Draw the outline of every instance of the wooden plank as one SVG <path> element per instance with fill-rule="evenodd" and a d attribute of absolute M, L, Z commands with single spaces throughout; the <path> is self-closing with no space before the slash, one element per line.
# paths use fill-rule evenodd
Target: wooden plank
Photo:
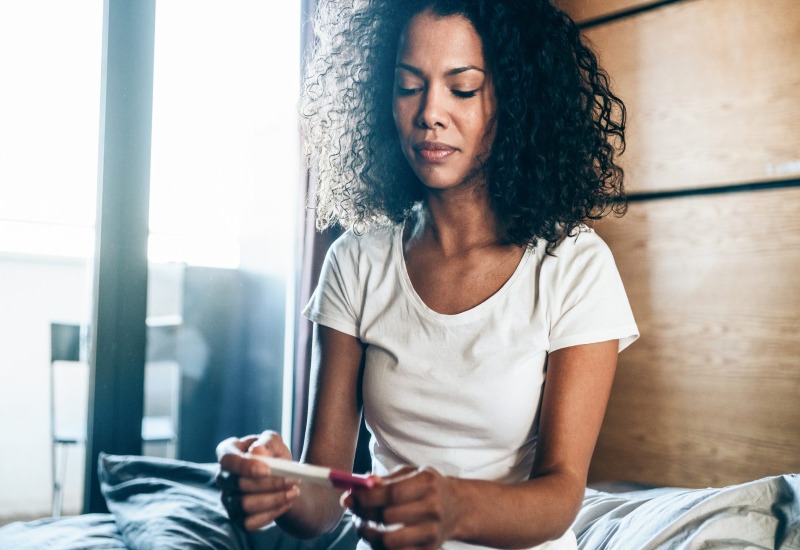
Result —
<path fill-rule="evenodd" d="M 738 483 L 770 475 L 800 471 L 800 285 L 800 188 L 632 203 L 624 219 L 604 219 L 596 228 L 613 250 L 642 335 L 639 341 L 621 354 L 618 373 L 590 473 L 591 481 L 628 480 L 665 485 L 700 487 Z"/>
<path fill-rule="evenodd" d="M 611 75 L 614 87 L 628 107 L 628 149 L 622 159 L 630 192 L 693 188 L 794 178 L 800 175 L 800 14 L 796 0 L 688 0 L 585 30 L 586 37 L 595 44 L 603 66 Z"/>
<path fill-rule="evenodd" d="M 552 3 L 570 15 L 575 22 L 580 23 L 618 14 L 633 9 L 641 8 L 660 3 L 658 0 L 556 0 Z"/>

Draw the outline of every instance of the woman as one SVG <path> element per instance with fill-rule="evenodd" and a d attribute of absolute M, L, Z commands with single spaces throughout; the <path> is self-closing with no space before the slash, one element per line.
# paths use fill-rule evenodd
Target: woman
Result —
<path fill-rule="evenodd" d="M 310 161 L 318 171 L 317 218 L 321 228 L 337 222 L 350 229 L 330 248 L 318 287 L 305 312 L 315 327 L 309 419 L 302 461 L 347 470 L 352 468 L 362 408 L 370 431 L 375 488 L 351 491 L 341 499 L 336 491 L 270 476 L 267 465 L 246 457 L 246 452 L 291 458 L 291 452 L 276 433 L 226 441 L 220 444 L 221 467 L 229 476 L 223 499 L 251 531 L 272 522 L 300 537 L 312 537 L 336 527 L 346 506 L 352 511 L 364 547 L 387 548 L 424 547 L 575 548 L 575 539 L 569 528 L 581 504 L 589 465 L 610 390 L 618 352 L 639 336 L 610 251 L 584 222 L 623 208 L 622 170 L 615 164 L 615 153 L 623 148 L 624 110 L 571 21 L 544 0 L 442 0 L 329 2 L 318 7 L 317 37 L 303 104 Z"/>

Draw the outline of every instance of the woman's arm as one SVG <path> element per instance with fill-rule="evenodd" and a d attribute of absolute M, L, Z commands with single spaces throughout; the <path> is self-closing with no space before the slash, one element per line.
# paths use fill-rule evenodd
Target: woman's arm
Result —
<path fill-rule="evenodd" d="M 356 491 L 348 500 L 355 513 L 363 518 L 388 524 L 403 524 L 404 528 L 384 533 L 364 523 L 359 531 L 370 542 L 390 549 L 416 545 L 438 549 L 444 540 L 452 539 L 499 548 L 525 548 L 560 537 L 571 525 L 582 503 L 590 461 L 605 411 L 616 367 L 618 341 L 613 341 L 570 347 L 553 352 L 548 359 L 535 460 L 531 480 L 512 485 L 448 478 L 426 469 L 402 471 L 388 478 L 383 486 L 367 491 Z"/>
<path fill-rule="evenodd" d="M 277 433 L 266 432 L 259 437 L 232 438 L 221 443 L 218 449 L 222 471 L 220 483 L 223 489 L 223 500 L 232 518 L 237 520 L 248 530 L 256 530 L 274 521 L 290 534 L 302 538 L 310 538 L 328 531 L 337 525 L 343 513 L 339 500 L 342 491 L 311 484 L 298 485 L 283 478 L 270 476 L 266 463 L 245 457 L 245 452 L 291 459 L 291 453 Z M 305 446 L 302 461 L 349 471 L 352 469 L 360 421 L 360 406 L 358 394 L 358 382 L 364 353 L 362 343 L 358 339 L 332 329 L 314 325 L 309 411 Z"/>
<path fill-rule="evenodd" d="M 360 371 L 364 356 L 364 347 L 358 339 L 335 330 L 315 324 L 313 341 L 311 377 L 309 392 L 309 410 L 302 461 L 347 471 L 352 470 L 361 416 L 361 407 L 358 392 Z M 342 491 L 315 485 L 307 484 L 302 486 L 300 496 L 290 510 L 276 520 L 282 528 L 293 535 L 305 538 L 319 535 L 334 528 L 342 518 L 343 510 L 339 501 Z"/>

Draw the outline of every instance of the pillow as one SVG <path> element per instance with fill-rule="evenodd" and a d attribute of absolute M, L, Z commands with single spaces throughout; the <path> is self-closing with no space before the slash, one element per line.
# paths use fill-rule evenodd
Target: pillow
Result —
<path fill-rule="evenodd" d="M 246 533 L 235 526 L 229 519 L 220 501 L 220 490 L 216 487 L 217 463 L 205 464 L 153 457 L 108 455 L 101 452 L 98 465 L 102 492 L 115 519 L 122 537 L 131 549 L 187 550 L 194 549 L 239 550 L 259 549 L 282 550 L 353 550 L 359 540 L 346 516 L 334 532 L 312 540 L 302 541 L 289 536 L 273 524 L 255 533 Z"/>
<path fill-rule="evenodd" d="M 102 491 L 109 509 L 114 516 L 123 539 L 133 549 L 177 549 L 214 548 L 236 550 L 245 550 L 247 546 L 244 536 L 229 520 L 219 498 L 219 492 L 215 486 L 216 468 L 211 464 L 201 464 L 151 457 L 105 455 L 101 452 L 98 465 Z"/>
<path fill-rule="evenodd" d="M 651 549 L 672 548 L 800 548 L 800 475 L 787 474 L 722 488 L 692 489 L 664 488 L 613 494 L 587 489 L 582 507 L 572 527 L 576 535 L 580 549 L 595 550 L 623 548 Z"/>

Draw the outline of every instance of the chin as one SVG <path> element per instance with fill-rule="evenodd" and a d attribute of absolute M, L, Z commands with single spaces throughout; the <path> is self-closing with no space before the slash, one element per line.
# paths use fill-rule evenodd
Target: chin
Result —
<path fill-rule="evenodd" d="M 459 177 L 455 175 L 443 173 L 445 171 L 439 170 L 415 170 L 417 176 L 425 188 L 432 189 L 446 189 L 458 186 L 460 184 L 464 181 L 464 177 Z"/>
<path fill-rule="evenodd" d="M 445 190 L 457 187 L 464 182 L 460 181 L 442 180 L 438 178 L 434 179 L 428 178 L 420 178 L 423 185 L 425 189 L 432 190 Z"/>
<path fill-rule="evenodd" d="M 431 190 L 444 190 L 462 187 L 469 187 L 480 182 L 483 178 L 476 177 L 478 174 L 474 172 L 471 173 L 447 174 L 437 171 L 432 172 L 420 170 L 416 172 L 419 179 L 425 188 Z"/>

